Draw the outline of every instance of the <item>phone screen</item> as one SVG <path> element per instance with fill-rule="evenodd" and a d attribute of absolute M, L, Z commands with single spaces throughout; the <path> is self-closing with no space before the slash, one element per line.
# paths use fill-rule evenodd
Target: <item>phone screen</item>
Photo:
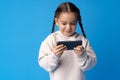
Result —
<path fill-rule="evenodd" d="M 82 41 L 80 40 L 78 41 L 58 41 L 57 44 L 58 45 L 62 44 L 67 46 L 67 50 L 71 50 L 75 47 L 79 45 L 82 45 Z"/>

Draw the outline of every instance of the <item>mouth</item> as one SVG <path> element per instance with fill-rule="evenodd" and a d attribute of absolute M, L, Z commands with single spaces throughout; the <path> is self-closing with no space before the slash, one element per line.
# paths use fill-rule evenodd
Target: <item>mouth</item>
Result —
<path fill-rule="evenodd" d="M 73 34 L 73 32 L 71 31 L 66 31 L 66 34 L 69 35 Z"/>
<path fill-rule="evenodd" d="M 70 33 L 73 31 L 69 30 L 65 32 Z"/>

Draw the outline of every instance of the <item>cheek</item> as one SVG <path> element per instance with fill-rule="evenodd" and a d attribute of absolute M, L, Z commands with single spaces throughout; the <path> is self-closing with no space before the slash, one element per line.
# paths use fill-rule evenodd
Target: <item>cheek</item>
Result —
<path fill-rule="evenodd" d="M 72 26 L 72 30 L 75 30 L 76 28 L 76 26 Z"/>
<path fill-rule="evenodd" d="M 59 29 L 64 29 L 65 27 L 66 26 L 60 25 L 59 24 Z"/>

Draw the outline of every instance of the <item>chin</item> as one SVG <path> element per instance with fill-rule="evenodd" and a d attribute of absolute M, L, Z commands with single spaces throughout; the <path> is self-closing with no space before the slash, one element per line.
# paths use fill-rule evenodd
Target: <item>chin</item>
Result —
<path fill-rule="evenodd" d="M 69 37 L 73 35 L 74 34 L 66 34 L 65 36 Z"/>
<path fill-rule="evenodd" d="M 73 35 L 75 33 L 71 32 L 67 32 L 63 34 L 68 37 L 69 37 Z"/>

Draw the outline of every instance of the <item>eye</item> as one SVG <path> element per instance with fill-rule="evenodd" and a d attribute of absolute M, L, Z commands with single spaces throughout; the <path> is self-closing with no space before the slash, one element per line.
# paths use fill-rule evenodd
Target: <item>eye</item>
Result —
<path fill-rule="evenodd" d="M 62 23 L 62 25 L 66 25 L 68 23 Z"/>
<path fill-rule="evenodd" d="M 76 25 L 76 22 L 72 22 L 74 23 L 71 23 L 71 25 Z"/>

